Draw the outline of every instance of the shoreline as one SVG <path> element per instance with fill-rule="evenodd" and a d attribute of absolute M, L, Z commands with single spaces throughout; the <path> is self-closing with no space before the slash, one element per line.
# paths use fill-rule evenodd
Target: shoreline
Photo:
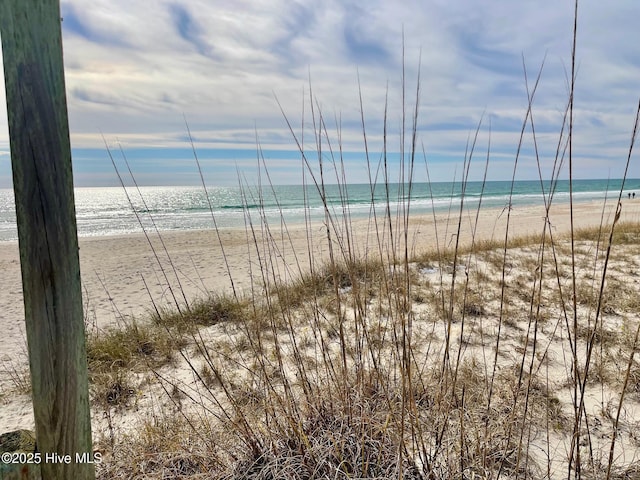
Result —
<path fill-rule="evenodd" d="M 215 213 L 219 229 L 245 231 L 247 218 L 255 223 L 263 216 L 270 222 L 277 225 L 283 217 L 291 229 L 304 226 L 305 220 L 300 216 L 303 209 L 281 209 L 275 204 L 265 207 L 264 212 L 260 208 L 237 211 L 232 218 L 223 214 L 224 210 Z M 78 229 L 79 238 L 114 238 L 142 233 L 139 221 L 131 210 L 131 206 L 126 204 L 124 215 L 113 217 L 108 216 L 101 220 L 102 225 L 98 227 L 92 224 L 92 220 L 83 217 L 79 220 Z M 210 212 L 206 209 L 204 221 L 199 214 L 194 217 L 178 212 L 178 222 L 173 221 L 169 222 L 160 214 L 154 214 L 154 220 L 162 233 L 195 232 L 214 229 Z M 437 205 L 417 199 L 412 200 L 409 204 L 412 215 L 419 217 L 432 217 L 434 213 L 438 218 L 459 212 L 459 198 L 447 197 L 448 201 Z M 369 198 L 366 203 L 329 204 L 330 214 L 335 217 L 341 216 L 344 208 L 350 218 L 355 221 L 366 220 L 373 214 Z M 506 208 L 508 196 L 504 197 L 498 204 L 489 197 L 479 197 L 471 193 L 466 196 L 464 206 L 465 212 L 476 212 L 479 200 L 482 200 L 482 211 L 499 210 Z M 5 224 L 0 234 L 0 245 L 16 243 L 15 218 L 8 220 L 0 215 L 0 222 Z M 576 209 L 584 205 L 600 205 L 606 200 L 608 204 L 616 203 L 618 196 L 581 198 L 580 192 L 576 192 L 573 202 Z M 520 194 L 514 194 L 511 205 L 515 209 L 544 209 L 542 196 L 534 200 L 521 198 Z M 324 212 L 321 205 L 309 206 L 308 213 L 311 223 L 323 222 Z M 558 192 L 553 199 L 554 208 L 565 209 L 569 208 L 569 198 L 565 196 L 566 192 Z M 377 216 L 383 216 L 387 206 L 383 199 L 377 199 L 375 204 Z M 145 213 L 140 216 L 148 231 L 154 231 L 154 227 Z M 389 205 L 392 213 L 406 205 L 393 199 Z M 636 201 L 622 194 L 621 201 L 632 203 Z M 10 232 L 5 229 L 8 221 L 10 225 Z M 118 228 L 108 228 L 116 224 Z M 175 228 L 176 224 L 182 228 Z"/>

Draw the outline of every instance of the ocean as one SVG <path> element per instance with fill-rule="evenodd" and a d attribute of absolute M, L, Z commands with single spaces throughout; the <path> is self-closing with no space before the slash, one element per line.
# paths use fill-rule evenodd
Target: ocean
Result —
<path fill-rule="evenodd" d="M 212 228 L 215 224 L 218 228 L 243 227 L 250 220 L 254 225 L 263 220 L 277 226 L 282 218 L 289 224 L 303 222 L 306 216 L 318 221 L 324 217 L 323 203 L 315 186 L 288 186 L 265 186 L 259 192 L 257 188 L 219 187 L 207 187 L 208 199 L 202 187 L 140 187 L 139 191 L 135 188 L 110 187 L 76 188 L 75 193 L 78 236 L 117 235 L 142 232 L 141 222 L 145 228 L 152 228 L 152 222 L 162 231 L 204 229 Z M 379 213 L 385 210 L 388 198 L 391 211 L 395 212 L 402 205 L 410 204 L 410 211 L 417 214 L 459 209 L 460 202 L 463 197 L 462 186 L 459 182 L 413 183 L 409 196 L 409 188 L 397 184 L 379 185 L 373 190 L 369 184 L 331 185 L 324 186 L 328 209 L 337 216 L 348 212 L 352 219 L 369 216 L 374 206 Z M 464 203 L 467 208 L 476 209 L 481 199 L 483 209 L 508 207 L 511 181 L 490 181 L 482 188 L 482 182 L 468 182 L 464 194 Z M 573 180 L 574 202 L 584 202 L 617 197 L 622 180 Z M 17 241 L 17 233 L 13 190 L 0 188 L 0 241 Z M 544 205 L 542 187 L 539 181 L 516 181 L 513 188 L 512 206 Z M 569 181 L 556 182 L 553 203 L 569 202 Z M 640 202 L 640 179 L 626 179 L 624 197 L 635 191 Z M 549 192 L 549 181 L 544 184 L 545 193 Z"/>

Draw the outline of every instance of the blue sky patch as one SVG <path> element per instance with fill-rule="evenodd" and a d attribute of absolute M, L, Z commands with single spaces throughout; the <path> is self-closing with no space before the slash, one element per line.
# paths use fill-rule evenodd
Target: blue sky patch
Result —
<path fill-rule="evenodd" d="M 104 45 L 119 46 L 127 45 L 122 39 L 114 35 L 109 35 L 105 33 L 91 28 L 86 22 L 82 21 L 81 17 L 73 6 L 66 3 L 61 4 L 62 28 L 63 32 L 66 33 L 79 36 L 91 42 Z"/>
<path fill-rule="evenodd" d="M 190 14 L 189 10 L 180 4 L 174 4 L 170 6 L 170 11 L 175 27 L 181 38 L 191 44 L 197 52 L 204 56 L 209 56 L 211 50 L 205 39 L 204 33 L 195 18 Z"/>

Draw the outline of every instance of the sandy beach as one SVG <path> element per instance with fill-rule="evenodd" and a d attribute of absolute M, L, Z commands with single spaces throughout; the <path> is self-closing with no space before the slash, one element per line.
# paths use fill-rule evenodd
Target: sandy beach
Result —
<path fill-rule="evenodd" d="M 155 234 L 150 235 L 152 245 L 143 234 L 80 239 L 80 256 L 86 320 L 93 329 L 117 324 L 122 318 L 142 317 L 155 306 L 165 309 L 213 293 L 231 293 L 234 287 L 238 294 L 251 292 L 252 282 L 264 282 L 260 266 L 273 261 L 273 269 L 283 278 L 295 276 L 306 269 L 310 260 L 318 264 L 326 261 L 330 252 L 325 225 L 315 224 L 307 229 L 304 225 L 291 226 L 284 232 L 277 226 L 252 232 L 244 229 L 226 229 L 217 233 L 213 231 L 162 232 L 162 244 Z M 17 242 L 0 243 L 0 323 L 3 334 L 0 340 L 0 390 L 10 388 L 8 370 L 26 366 L 26 348 L 19 260 Z M 458 211 L 449 215 L 441 214 L 411 218 L 408 237 L 410 250 L 415 253 L 435 247 L 437 237 L 441 245 L 452 245 L 456 237 Z M 377 255 L 379 242 L 389 242 L 388 228 L 379 226 L 378 231 L 385 233 L 379 238 L 372 220 L 354 220 L 349 225 L 354 240 L 352 248 L 358 255 Z M 544 223 L 544 209 L 535 207 L 518 207 L 511 210 L 508 237 L 541 233 Z M 598 203 L 583 203 L 575 205 L 573 222 L 576 228 L 609 224 L 612 218 L 614 201 L 605 209 Z M 481 211 L 477 224 L 476 239 L 504 239 L 508 211 L 488 209 Z M 0 432 L 21 428 L 34 428 L 30 405 L 23 403 L 0 409 Z M 570 228 L 569 204 L 554 206 L 548 222 L 555 234 L 567 233 Z M 640 221 L 640 200 L 623 200 L 621 221 Z M 460 229 L 460 240 L 464 243 L 470 241 L 476 218 L 476 210 L 463 214 Z M 337 245 L 341 240 L 341 226 L 336 226 L 331 238 Z"/>

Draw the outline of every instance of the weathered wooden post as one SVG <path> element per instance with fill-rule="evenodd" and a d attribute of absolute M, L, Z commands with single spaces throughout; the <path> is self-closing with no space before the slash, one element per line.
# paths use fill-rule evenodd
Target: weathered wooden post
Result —
<path fill-rule="evenodd" d="M 68 123 L 63 64 L 59 0 L 0 0 L 0 32 L 2 43 L 10 141 L 27 333 L 36 429 L 36 442 L 40 457 L 42 479 L 87 479 L 95 476 L 91 458 L 92 448 L 84 329 Z"/>

